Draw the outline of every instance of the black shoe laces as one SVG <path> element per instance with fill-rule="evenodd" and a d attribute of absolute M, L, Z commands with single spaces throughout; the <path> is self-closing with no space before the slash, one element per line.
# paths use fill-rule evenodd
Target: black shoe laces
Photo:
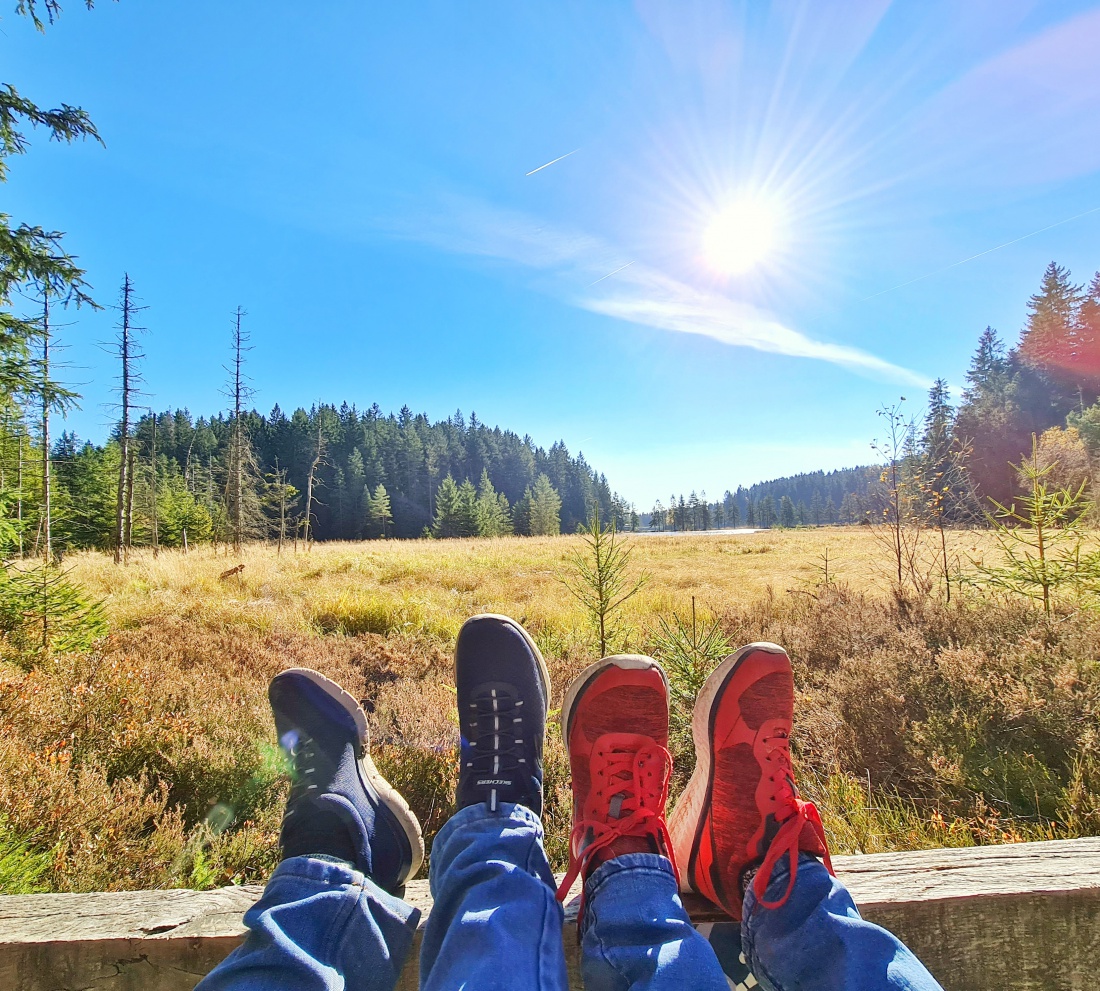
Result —
<path fill-rule="evenodd" d="M 517 775 L 529 773 L 523 753 L 524 740 L 522 702 L 501 689 L 492 689 L 476 695 L 470 705 L 471 712 L 469 740 L 472 750 L 471 759 L 466 762 L 467 773 L 473 776 L 475 786 L 490 789 L 488 802 L 491 810 L 496 812 L 499 788 L 514 786 Z"/>

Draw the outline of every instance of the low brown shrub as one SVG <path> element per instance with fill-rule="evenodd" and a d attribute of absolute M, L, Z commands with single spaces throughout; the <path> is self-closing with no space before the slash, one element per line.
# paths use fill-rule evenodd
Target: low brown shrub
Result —
<path fill-rule="evenodd" d="M 285 762 L 276 745 L 265 694 L 269 678 L 288 665 L 316 668 L 345 686 L 369 711 L 377 763 L 419 814 L 428 844 L 453 811 L 457 738 L 449 636 L 454 614 L 418 627 L 413 610 L 380 632 L 346 633 L 365 598 L 330 599 L 332 623 L 303 607 L 303 622 L 264 623 L 206 611 L 183 583 L 176 611 L 135 611 L 133 583 L 125 585 L 130 619 L 90 655 L 44 655 L 32 664 L 0 666 L 0 866 L 0 884 L 61 890 L 213 885 L 265 878 L 277 861 L 277 836 L 286 787 Z M 834 584 L 791 592 L 774 590 L 712 611 L 732 644 L 768 639 L 786 646 L 794 662 L 798 700 L 795 735 L 802 786 L 821 805 L 836 853 L 1100 833 L 1100 615 L 1084 610 L 1048 621 L 1032 606 L 984 600 L 903 600 Z M 548 851 L 556 870 L 565 865 L 571 812 L 568 763 L 555 720 L 563 687 L 592 658 L 573 614 L 534 608 L 527 622 L 551 665 L 555 707 L 545 751 L 545 823 Z M 633 649 L 645 649 L 657 618 L 640 610 L 630 616 Z M 680 747 L 676 781 L 686 781 L 693 755 Z M 666 614 L 678 601 L 666 590 L 648 590 Z"/>

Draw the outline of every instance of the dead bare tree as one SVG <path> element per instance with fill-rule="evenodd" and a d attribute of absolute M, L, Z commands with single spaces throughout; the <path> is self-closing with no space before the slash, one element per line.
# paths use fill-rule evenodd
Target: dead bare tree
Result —
<path fill-rule="evenodd" d="M 49 387 L 50 355 L 49 290 L 43 290 L 43 309 L 41 333 L 41 419 L 42 445 L 42 480 L 43 504 L 42 515 L 44 530 L 44 553 L 47 561 L 53 561 L 51 504 L 50 427 L 50 391 Z"/>
<path fill-rule="evenodd" d="M 274 470 L 266 475 L 265 496 L 265 504 L 273 517 L 272 521 L 277 541 L 277 551 L 280 555 L 287 539 L 288 523 L 290 519 L 290 511 L 297 505 L 298 490 L 287 481 L 288 469 L 280 467 L 277 457 Z"/>
<path fill-rule="evenodd" d="M 225 370 L 232 376 L 225 392 L 233 404 L 232 431 L 227 461 L 226 501 L 232 535 L 232 550 L 239 555 L 246 539 L 263 535 L 262 515 L 254 483 L 258 473 L 245 420 L 246 407 L 255 394 L 243 369 L 245 356 L 251 349 L 250 336 L 243 326 L 243 318 L 248 315 L 239 305 L 234 314 L 232 345 L 233 358 L 231 367 Z"/>
<path fill-rule="evenodd" d="M 120 381 L 120 459 L 114 542 L 114 559 L 116 564 L 124 562 L 132 539 L 133 459 L 130 434 L 133 411 L 141 377 L 134 364 L 144 356 L 137 343 L 136 334 L 145 329 L 135 324 L 136 314 L 147 308 L 136 305 L 132 282 L 126 272 L 120 296 L 119 308 L 121 316 L 115 347 L 122 366 Z"/>
<path fill-rule="evenodd" d="M 152 422 L 151 453 L 151 500 L 152 539 L 153 555 L 155 559 L 159 553 L 159 522 L 157 502 L 157 457 L 156 450 L 157 428 L 157 417 L 155 411 L 151 409 L 149 411 Z"/>
<path fill-rule="evenodd" d="M 915 422 L 902 411 L 903 396 L 899 403 L 880 408 L 877 413 L 885 423 L 883 438 L 872 441 L 872 448 L 882 460 L 883 466 L 880 478 L 882 504 L 877 523 L 871 533 L 890 550 L 894 587 L 899 596 L 910 586 L 921 595 L 927 594 L 933 583 L 923 551 L 926 522 L 915 468 L 918 460 L 915 449 Z"/>
<path fill-rule="evenodd" d="M 54 559 L 52 536 L 53 502 L 52 498 L 51 417 L 53 412 L 63 413 L 75 405 L 77 396 L 52 377 L 56 367 L 54 333 L 56 325 L 51 318 L 51 301 L 49 284 L 39 283 L 38 287 L 41 294 L 42 314 L 37 323 L 35 336 L 38 341 L 38 354 L 32 361 L 33 383 L 27 390 L 27 398 L 36 404 L 39 417 L 40 442 L 42 446 L 40 483 L 42 494 L 34 553 L 41 553 L 49 563 Z"/>
<path fill-rule="evenodd" d="M 305 542 L 307 551 L 311 548 L 313 536 L 312 520 L 313 516 L 312 511 L 314 499 L 314 490 L 318 468 L 324 463 L 326 446 L 322 428 L 322 408 L 319 404 L 316 410 L 317 434 L 314 457 L 310 466 L 307 483 L 305 514 L 303 521 Z"/>

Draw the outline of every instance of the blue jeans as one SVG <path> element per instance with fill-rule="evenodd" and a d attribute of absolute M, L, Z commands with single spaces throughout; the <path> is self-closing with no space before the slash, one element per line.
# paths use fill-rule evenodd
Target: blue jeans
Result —
<path fill-rule="evenodd" d="M 524 807 L 505 805 L 495 814 L 480 805 L 462 809 L 442 829 L 434 843 L 430 880 L 434 903 L 421 947 L 420 978 L 424 991 L 529 991 L 566 991 L 568 985 L 562 940 L 563 911 L 556 900 L 538 818 Z M 344 864 L 300 856 L 281 863 L 260 900 L 245 916 L 247 939 L 200 984 L 201 991 L 393 991 L 419 920 L 420 913 Z M 629 854 L 604 863 L 588 878 L 581 940 L 582 970 L 587 991 L 728 991 L 730 985 L 709 942 L 691 924 L 680 901 L 669 861 L 653 854 Z M 741 936 L 747 958 L 761 984 L 776 991 L 876 990 L 939 991 L 938 985 L 905 947 L 886 931 L 860 920 L 848 894 L 813 858 L 805 858 L 789 901 L 777 910 L 755 909 L 749 891 Z M 787 876 L 782 865 L 774 872 L 768 899 L 782 895 Z M 722 942 L 723 960 L 731 949 L 728 931 Z M 739 962 L 730 959 L 727 969 L 734 976 Z"/>
<path fill-rule="evenodd" d="M 745 896 L 744 919 L 741 929 L 742 949 L 748 966 L 761 985 L 769 991 L 844 989 L 867 991 L 874 989 L 899 989 L 903 991 L 941 991 L 940 986 L 912 952 L 887 930 L 862 919 L 847 889 L 813 856 L 801 853 L 795 884 L 786 903 L 772 911 L 759 907 L 751 885 Z M 786 859 L 773 870 L 765 896 L 772 903 L 786 891 L 790 870 Z"/>

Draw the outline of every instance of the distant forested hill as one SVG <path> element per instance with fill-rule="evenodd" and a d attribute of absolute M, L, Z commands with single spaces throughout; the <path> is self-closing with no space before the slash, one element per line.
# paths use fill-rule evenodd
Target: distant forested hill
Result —
<path fill-rule="evenodd" d="M 880 504 L 884 491 L 880 479 L 882 466 L 860 466 L 849 468 L 800 474 L 756 483 L 748 487 L 740 486 L 734 491 L 727 491 L 720 500 L 708 500 L 705 493 L 670 497 L 668 506 L 660 501 L 642 518 L 642 525 L 651 529 L 694 530 L 727 527 L 758 527 L 819 525 L 858 523 Z"/>
<path fill-rule="evenodd" d="M 727 491 L 721 499 L 711 500 L 703 492 L 671 497 L 667 505 L 659 501 L 641 520 L 650 529 L 696 530 L 734 526 L 770 527 L 894 520 L 941 527 L 985 524 L 996 503 L 1010 504 L 1020 493 L 1019 464 L 1032 458 L 1049 490 L 1083 491 L 1096 503 L 1100 474 L 1100 271 L 1087 284 L 1075 283 L 1069 270 L 1051 261 L 1044 272 L 1037 292 L 1028 299 L 1026 320 L 1015 345 L 1009 348 L 991 327 L 981 332 L 958 405 L 953 405 L 946 381 L 938 378 L 930 389 L 925 410 L 907 412 L 902 402 L 879 409 L 886 438 L 876 443 L 882 464 L 785 477 Z"/>
<path fill-rule="evenodd" d="M 356 539 L 381 536 L 416 537 L 428 530 L 440 536 L 571 531 L 586 517 L 586 508 L 597 503 L 604 517 L 628 526 L 629 507 L 610 490 L 607 479 L 559 441 L 546 449 L 512 431 L 486 425 L 459 412 L 436 423 L 406 407 L 397 414 L 384 414 L 376 404 L 363 411 L 347 404 L 295 410 L 289 417 L 277 406 L 266 416 L 254 411 L 243 413 L 239 456 L 233 416 L 194 417 L 185 409 L 141 417 L 132 437 L 131 544 L 149 544 L 155 538 L 159 544 L 179 545 L 186 529 L 189 541 L 233 539 L 238 501 L 245 538 L 274 536 L 283 517 L 287 540 L 302 527 L 308 509 L 314 539 Z M 61 545 L 110 547 L 115 524 L 120 452 L 117 438 L 97 447 L 64 433 L 54 448 L 54 542 Z"/>

